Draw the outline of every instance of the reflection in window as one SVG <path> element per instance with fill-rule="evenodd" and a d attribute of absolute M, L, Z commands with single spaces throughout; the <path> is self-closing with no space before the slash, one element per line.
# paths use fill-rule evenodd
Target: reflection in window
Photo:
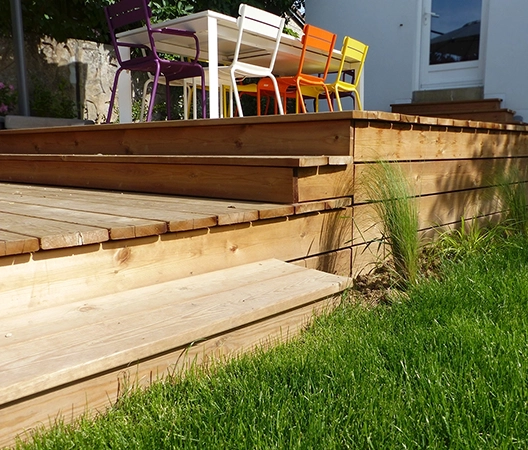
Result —
<path fill-rule="evenodd" d="M 432 7 L 433 15 L 431 21 L 430 56 L 430 65 L 467 61 L 478 60 L 480 40 L 482 0 L 432 0 Z"/>

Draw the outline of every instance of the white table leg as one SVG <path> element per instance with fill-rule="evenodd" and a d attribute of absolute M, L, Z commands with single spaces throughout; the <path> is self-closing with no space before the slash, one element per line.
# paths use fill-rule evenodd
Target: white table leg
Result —
<path fill-rule="evenodd" d="M 218 31 L 217 20 L 216 18 L 208 17 L 208 49 L 209 71 L 209 118 L 220 118 L 219 109 L 219 91 L 218 68 Z"/>
<path fill-rule="evenodd" d="M 124 70 L 120 75 L 117 88 L 118 90 L 117 94 L 119 117 L 120 123 L 132 123 L 132 88 L 131 75 L 128 70 Z M 120 53 L 123 60 L 130 59 L 130 49 L 125 47 L 120 47 Z"/>

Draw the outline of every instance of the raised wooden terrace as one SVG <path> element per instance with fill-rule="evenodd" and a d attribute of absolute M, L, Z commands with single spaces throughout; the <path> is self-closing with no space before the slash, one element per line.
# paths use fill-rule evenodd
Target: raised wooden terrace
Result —
<path fill-rule="evenodd" d="M 353 278 L 379 257 L 380 246 L 367 245 L 380 236 L 380 230 L 361 185 L 370 164 L 382 158 L 401 164 L 418 190 L 421 231 L 458 224 L 462 217 L 492 218 L 500 213 L 500 205 L 493 201 L 494 175 L 517 166 L 521 182 L 527 182 L 528 130 L 525 126 L 498 124 L 374 112 L 347 112 L 270 117 L 12 130 L 0 131 L 0 348 L 0 445 L 9 445 L 15 435 L 62 414 L 71 419 L 86 410 L 93 412 L 112 402 L 127 383 L 147 384 L 152 378 L 196 360 L 236 353 L 273 339 L 286 339 L 306 324 L 314 312 L 331 306 Z"/>

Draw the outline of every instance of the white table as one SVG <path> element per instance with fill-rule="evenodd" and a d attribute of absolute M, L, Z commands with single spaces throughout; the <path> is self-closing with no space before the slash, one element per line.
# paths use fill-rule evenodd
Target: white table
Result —
<path fill-rule="evenodd" d="M 230 65 L 238 36 L 238 30 L 235 18 L 212 11 L 204 11 L 197 13 L 152 25 L 153 29 L 167 27 L 193 31 L 197 34 L 200 45 L 200 59 L 209 62 L 209 112 L 210 118 L 220 118 L 219 97 L 218 65 Z M 294 75 L 297 71 L 302 48 L 301 40 L 283 33 L 274 69 L 274 73 L 278 76 Z M 249 35 L 243 42 L 241 50 L 242 59 L 255 64 L 267 63 L 268 59 L 267 55 L 273 50 L 274 40 L 258 35 Z M 161 52 L 191 57 L 195 56 L 194 41 L 177 36 L 156 34 L 156 49 Z M 122 73 L 118 87 L 120 119 L 121 123 L 132 121 L 131 112 L 131 84 L 130 77 Z M 323 72 L 326 60 L 325 56 L 314 50 L 306 53 L 304 70 L 313 73 Z M 121 33 L 117 36 L 120 41 L 139 44 L 148 44 L 148 37 L 145 27 Z M 330 71 L 336 71 L 339 66 L 341 55 L 340 51 L 334 50 Z M 350 61 L 347 69 L 353 68 L 355 61 Z"/>

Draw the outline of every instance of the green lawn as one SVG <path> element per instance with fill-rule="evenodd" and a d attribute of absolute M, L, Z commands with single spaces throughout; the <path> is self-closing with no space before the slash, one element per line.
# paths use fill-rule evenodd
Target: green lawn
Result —
<path fill-rule="evenodd" d="M 474 449 L 528 448 L 528 243 L 513 238 L 509 244 L 442 266 L 440 279 L 421 282 L 409 289 L 406 300 L 368 310 L 347 302 L 331 315 L 321 318 L 295 342 L 242 358 L 212 372 L 156 384 L 146 392 L 133 394 L 96 421 L 83 421 L 76 427 L 57 427 L 20 448 L 51 449 L 155 449 L 159 448 L 240 449 L 296 448 L 317 449 L 463 448 Z"/>

